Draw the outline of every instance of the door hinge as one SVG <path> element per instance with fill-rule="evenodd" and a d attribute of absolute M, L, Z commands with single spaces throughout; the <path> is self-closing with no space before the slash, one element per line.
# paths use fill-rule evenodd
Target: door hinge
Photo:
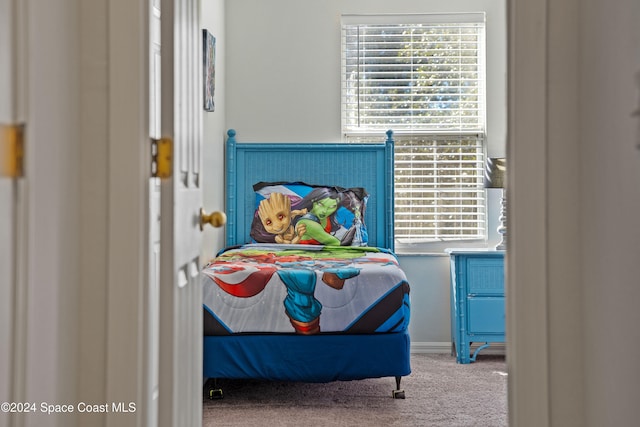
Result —
<path fill-rule="evenodd" d="M 0 176 L 4 177 L 15 178 L 24 176 L 24 124 L 16 125 L 0 125 Z"/>
<path fill-rule="evenodd" d="M 167 178 L 171 177 L 172 171 L 172 156 L 173 158 L 172 142 L 172 138 L 163 138 L 159 139 L 152 139 L 151 158 L 152 156 L 151 173 L 152 177 L 163 178 Z"/>

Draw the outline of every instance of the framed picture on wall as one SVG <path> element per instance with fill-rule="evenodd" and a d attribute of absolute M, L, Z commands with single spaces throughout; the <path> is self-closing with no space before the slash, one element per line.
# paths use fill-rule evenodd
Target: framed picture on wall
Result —
<path fill-rule="evenodd" d="M 203 28 L 203 72 L 204 70 L 203 79 L 203 84 L 204 106 L 204 110 L 209 112 L 214 111 L 215 104 L 214 103 L 215 77 L 215 48 L 216 38 L 207 30 Z"/>

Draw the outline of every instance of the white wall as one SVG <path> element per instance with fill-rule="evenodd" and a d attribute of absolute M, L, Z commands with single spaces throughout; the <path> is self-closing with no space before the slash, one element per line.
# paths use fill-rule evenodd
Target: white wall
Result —
<path fill-rule="evenodd" d="M 336 141 L 341 139 L 340 106 L 340 20 L 341 14 L 383 13 L 413 13 L 487 11 L 488 126 L 489 155 L 504 156 L 506 135 L 506 9 L 504 0 L 452 0 L 445 2 L 430 0 L 328 0 L 324 1 L 276 0 L 233 0 L 226 3 L 227 126 L 237 130 L 239 141 Z M 407 255 L 399 258 L 412 286 L 412 316 L 410 330 L 413 343 L 417 348 L 435 348 L 448 350 L 450 341 L 449 298 L 449 259 L 441 252 L 434 255 Z M 499 195 L 489 193 L 489 244 L 496 244 Z"/>
<path fill-rule="evenodd" d="M 214 94 L 215 110 L 211 112 L 204 112 L 203 125 L 204 144 L 203 149 L 203 206 L 207 212 L 218 211 L 224 211 L 224 144 L 226 132 L 226 70 L 225 0 L 201 0 L 201 20 L 202 28 L 207 29 L 216 39 L 216 57 L 215 90 Z M 224 228 L 215 229 L 207 226 L 204 231 L 201 259 L 205 262 L 224 246 Z"/>

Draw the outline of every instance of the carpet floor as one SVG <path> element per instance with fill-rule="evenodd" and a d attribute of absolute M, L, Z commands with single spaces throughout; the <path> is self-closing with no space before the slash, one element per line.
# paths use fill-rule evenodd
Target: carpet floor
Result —
<path fill-rule="evenodd" d="M 310 383 L 272 382 L 252 380 L 222 380 L 217 383 L 223 388 L 224 398 L 217 400 L 203 399 L 203 427 L 234 426 L 305 426 L 429 426 L 444 427 L 453 426 L 466 427 L 470 426 L 495 427 L 507 426 L 507 374 L 504 356 L 488 355 L 479 355 L 475 363 L 464 365 L 456 364 L 455 358 L 447 354 L 411 354 L 412 373 L 402 379 L 401 388 L 405 390 L 406 399 L 392 399 L 392 392 L 395 388 L 395 378 L 383 378 L 354 381 L 342 381 L 320 384 Z"/>

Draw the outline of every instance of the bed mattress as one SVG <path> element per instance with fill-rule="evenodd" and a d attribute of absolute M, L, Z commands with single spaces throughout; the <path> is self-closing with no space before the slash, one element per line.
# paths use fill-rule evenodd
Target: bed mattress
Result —
<path fill-rule="evenodd" d="M 203 269 L 204 335 L 220 335 L 268 333 L 315 334 L 363 334 L 401 332 L 408 328 L 410 313 L 409 285 L 393 252 L 379 248 L 302 245 L 251 244 L 223 251 Z"/>

